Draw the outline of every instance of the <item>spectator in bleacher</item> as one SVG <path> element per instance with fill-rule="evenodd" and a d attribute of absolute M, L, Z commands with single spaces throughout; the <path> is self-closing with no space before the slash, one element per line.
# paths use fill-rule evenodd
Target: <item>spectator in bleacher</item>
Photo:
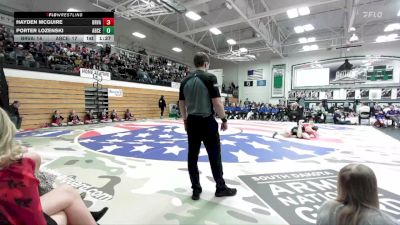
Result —
<path fill-rule="evenodd" d="M 130 111 L 130 109 L 126 109 L 125 116 L 125 120 L 128 121 L 136 121 L 136 117 L 135 119 L 134 116 Z"/>
<path fill-rule="evenodd" d="M 166 106 L 166 102 L 163 95 L 162 94 L 159 100 L 158 105 L 161 111 L 160 116 L 161 120 L 163 118 L 164 110 Z"/>
<path fill-rule="evenodd" d="M 169 85 L 171 81 L 180 82 L 186 75 L 188 71 L 188 66 L 170 61 L 164 57 L 154 56 L 148 56 L 150 65 L 145 61 L 143 56 L 138 54 L 128 56 L 122 51 L 111 54 L 111 46 L 107 44 L 105 48 L 89 47 L 77 44 L 73 45 L 65 43 L 56 43 L 52 42 L 46 43 L 13 43 L 13 34 L 8 32 L 0 26 L 0 64 L 2 59 L 1 54 L 3 53 L 5 62 L 14 63 L 29 67 L 43 67 L 68 72 L 79 73 L 79 68 L 84 68 L 99 69 L 112 72 L 113 77 L 126 79 L 134 81 L 156 84 Z"/>
<path fill-rule="evenodd" d="M 394 124 L 392 125 L 396 125 L 397 123 L 397 127 L 399 127 L 400 129 L 400 121 L 399 123 L 400 117 L 400 110 L 395 108 L 394 105 L 390 105 L 389 109 L 386 113 L 387 118 L 393 121 Z"/>
<path fill-rule="evenodd" d="M 110 117 L 113 122 L 121 122 L 125 120 L 123 119 L 121 119 L 118 115 L 117 111 L 114 109 L 113 109 L 111 113 Z"/>
<path fill-rule="evenodd" d="M 335 200 L 328 200 L 319 208 L 316 225 L 394 225 L 399 224 L 394 219 L 378 208 L 380 207 L 379 202 L 377 180 L 375 175 L 371 168 L 361 164 L 349 164 L 341 169 L 338 175 L 337 196 Z"/>
<path fill-rule="evenodd" d="M 112 122 L 112 119 L 110 119 L 108 113 L 106 109 L 102 109 L 104 110 L 101 112 L 100 118 L 100 122 L 104 123 L 108 123 Z"/>
<path fill-rule="evenodd" d="M 82 121 L 81 123 L 79 116 L 77 115 L 75 110 L 72 110 L 68 118 L 68 125 L 80 125 L 84 123 Z"/>
<path fill-rule="evenodd" d="M 51 125 L 54 126 L 63 126 L 67 124 L 61 122 L 65 119 L 61 116 L 61 115 L 58 110 L 55 110 L 53 115 L 52 116 L 52 120 Z"/>
<path fill-rule="evenodd" d="M 84 122 L 85 124 L 89 124 L 98 123 L 98 122 L 95 117 L 92 109 L 90 109 L 89 112 L 87 112 L 84 118 Z"/>
<path fill-rule="evenodd" d="M 21 117 L 19 112 L 20 102 L 18 101 L 14 101 L 10 106 L 9 111 L 10 109 L 9 113 L 11 121 L 13 122 L 17 130 L 20 130 L 22 122 L 22 117 Z"/>

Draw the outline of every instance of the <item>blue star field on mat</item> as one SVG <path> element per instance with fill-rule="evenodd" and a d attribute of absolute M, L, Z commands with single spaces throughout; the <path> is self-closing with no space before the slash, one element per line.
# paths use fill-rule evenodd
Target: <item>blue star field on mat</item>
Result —
<path fill-rule="evenodd" d="M 47 130 L 38 130 L 34 131 L 28 131 L 17 133 L 16 136 L 17 138 L 30 137 L 56 137 L 67 134 L 71 133 L 73 131 L 67 130 L 51 130 L 53 131 Z"/>
<path fill-rule="evenodd" d="M 89 149 L 107 154 L 129 157 L 159 160 L 180 161 L 187 161 L 187 135 L 175 132 L 173 126 L 157 126 L 127 132 L 102 135 L 86 138 L 81 138 L 77 140 L 81 145 Z M 237 134 L 221 136 L 222 158 L 224 162 L 268 162 L 285 159 L 292 159 L 292 160 L 309 158 L 330 153 L 335 150 L 332 148 L 319 147 L 282 140 L 274 139 L 267 137 L 254 134 L 242 133 Z M 199 162 L 207 162 L 208 158 L 204 149 L 202 149 L 199 158 Z"/>

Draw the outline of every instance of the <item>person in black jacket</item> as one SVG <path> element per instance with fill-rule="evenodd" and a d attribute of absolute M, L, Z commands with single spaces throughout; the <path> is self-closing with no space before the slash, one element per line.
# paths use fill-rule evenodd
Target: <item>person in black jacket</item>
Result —
<path fill-rule="evenodd" d="M 20 116 L 19 109 L 20 105 L 19 101 L 14 101 L 13 104 L 10 105 L 9 112 L 10 118 L 11 120 L 14 124 L 18 131 L 20 129 L 22 122 L 22 117 Z"/>
<path fill-rule="evenodd" d="M 161 110 L 160 118 L 162 119 L 163 118 L 164 110 L 166 106 L 166 103 L 163 95 L 161 95 L 161 96 L 158 103 L 159 105 L 160 110 Z"/>

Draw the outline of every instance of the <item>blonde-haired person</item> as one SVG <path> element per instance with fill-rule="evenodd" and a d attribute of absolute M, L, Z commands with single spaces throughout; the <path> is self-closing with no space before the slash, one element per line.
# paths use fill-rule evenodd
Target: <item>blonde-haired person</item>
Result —
<path fill-rule="evenodd" d="M 395 225 L 397 224 L 394 219 L 380 210 L 379 207 L 377 180 L 375 175 L 371 168 L 361 164 L 349 164 L 341 169 L 338 176 L 337 190 L 338 194 L 336 200 L 330 200 L 323 204 L 319 210 L 317 218 L 317 225 Z"/>
<path fill-rule="evenodd" d="M 0 224 L 9 224 L 13 225 L 28 224 L 32 224 L 43 225 L 47 224 L 58 225 L 66 224 L 73 225 L 83 224 L 88 225 L 96 225 L 96 222 L 84 204 L 77 190 L 67 185 L 63 185 L 40 197 L 39 196 L 38 188 L 39 182 L 34 174 L 39 170 L 41 160 L 39 155 L 33 153 L 27 154 L 15 141 L 16 128 L 9 118 L 6 112 L 0 108 Z"/>

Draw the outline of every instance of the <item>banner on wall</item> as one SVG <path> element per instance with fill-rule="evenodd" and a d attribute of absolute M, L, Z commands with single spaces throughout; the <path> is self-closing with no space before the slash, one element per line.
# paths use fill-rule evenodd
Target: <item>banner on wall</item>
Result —
<path fill-rule="evenodd" d="M 96 70 L 83 68 L 80 68 L 80 75 L 81 77 L 94 79 L 99 81 L 106 80 L 111 80 L 111 73 L 109 72 Z"/>
<path fill-rule="evenodd" d="M 248 80 L 259 80 L 263 79 L 263 69 L 255 69 L 251 70 L 248 70 Z"/>
<path fill-rule="evenodd" d="M 317 62 L 311 62 L 294 65 L 292 73 L 292 88 L 309 87 L 332 87 L 343 84 L 360 86 L 374 84 L 398 84 L 400 81 L 400 59 L 396 57 L 384 56 L 359 56 L 355 57 L 338 58 L 322 60 Z M 349 60 L 346 63 L 345 59 Z"/>
<path fill-rule="evenodd" d="M 266 80 L 258 80 L 257 82 L 257 86 L 266 86 Z"/>
<path fill-rule="evenodd" d="M 369 98 L 369 89 L 360 89 L 360 98 L 365 100 Z"/>
<path fill-rule="evenodd" d="M 370 92 L 370 97 L 368 97 L 372 100 L 377 100 L 381 99 L 382 90 L 380 89 L 371 89 Z"/>
<path fill-rule="evenodd" d="M 284 81 L 286 66 L 285 64 L 281 64 L 279 65 L 273 65 L 272 68 L 272 79 L 271 97 L 284 97 Z"/>
<path fill-rule="evenodd" d="M 253 86 L 253 81 L 244 81 L 244 85 L 245 87 L 249 87 Z"/>
<path fill-rule="evenodd" d="M 218 85 L 219 91 L 222 92 L 223 76 L 224 77 L 223 73 L 223 69 L 212 69 L 214 70 L 210 70 L 206 71 L 216 76 Z"/>
<path fill-rule="evenodd" d="M 123 90 L 121 89 L 116 89 L 108 88 L 108 97 L 123 97 Z"/>
<path fill-rule="evenodd" d="M 355 99 L 355 90 L 351 89 L 347 90 L 346 91 L 346 99 L 351 99 L 349 100 L 354 99 Z"/>
<path fill-rule="evenodd" d="M 390 88 L 383 88 L 381 92 L 381 98 L 384 99 L 391 99 L 392 91 L 392 89 Z"/>
<path fill-rule="evenodd" d="M 14 17 L 0 13 L 0 24 L 8 25 L 9 26 L 13 27 L 14 25 Z"/>
<path fill-rule="evenodd" d="M 249 175 L 243 175 L 238 177 L 263 201 L 267 204 L 285 220 L 289 224 L 296 224 L 311 225 L 316 224 L 318 206 L 322 205 L 325 201 L 336 198 L 337 194 L 337 178 L 338 172 L 330 169 L 322 170 L 296 171 L 291 172 Z M 381 209 L 395 219 L 399 221 L 400 215 L 398 212 L 398 205 L 400 196 L 378 187 Z"/>
<path fill-rule="evenodd" d="M 176 82 L 171 82 L 171 88 L 178 89 L 180 88 L 180 83 Z"/>

